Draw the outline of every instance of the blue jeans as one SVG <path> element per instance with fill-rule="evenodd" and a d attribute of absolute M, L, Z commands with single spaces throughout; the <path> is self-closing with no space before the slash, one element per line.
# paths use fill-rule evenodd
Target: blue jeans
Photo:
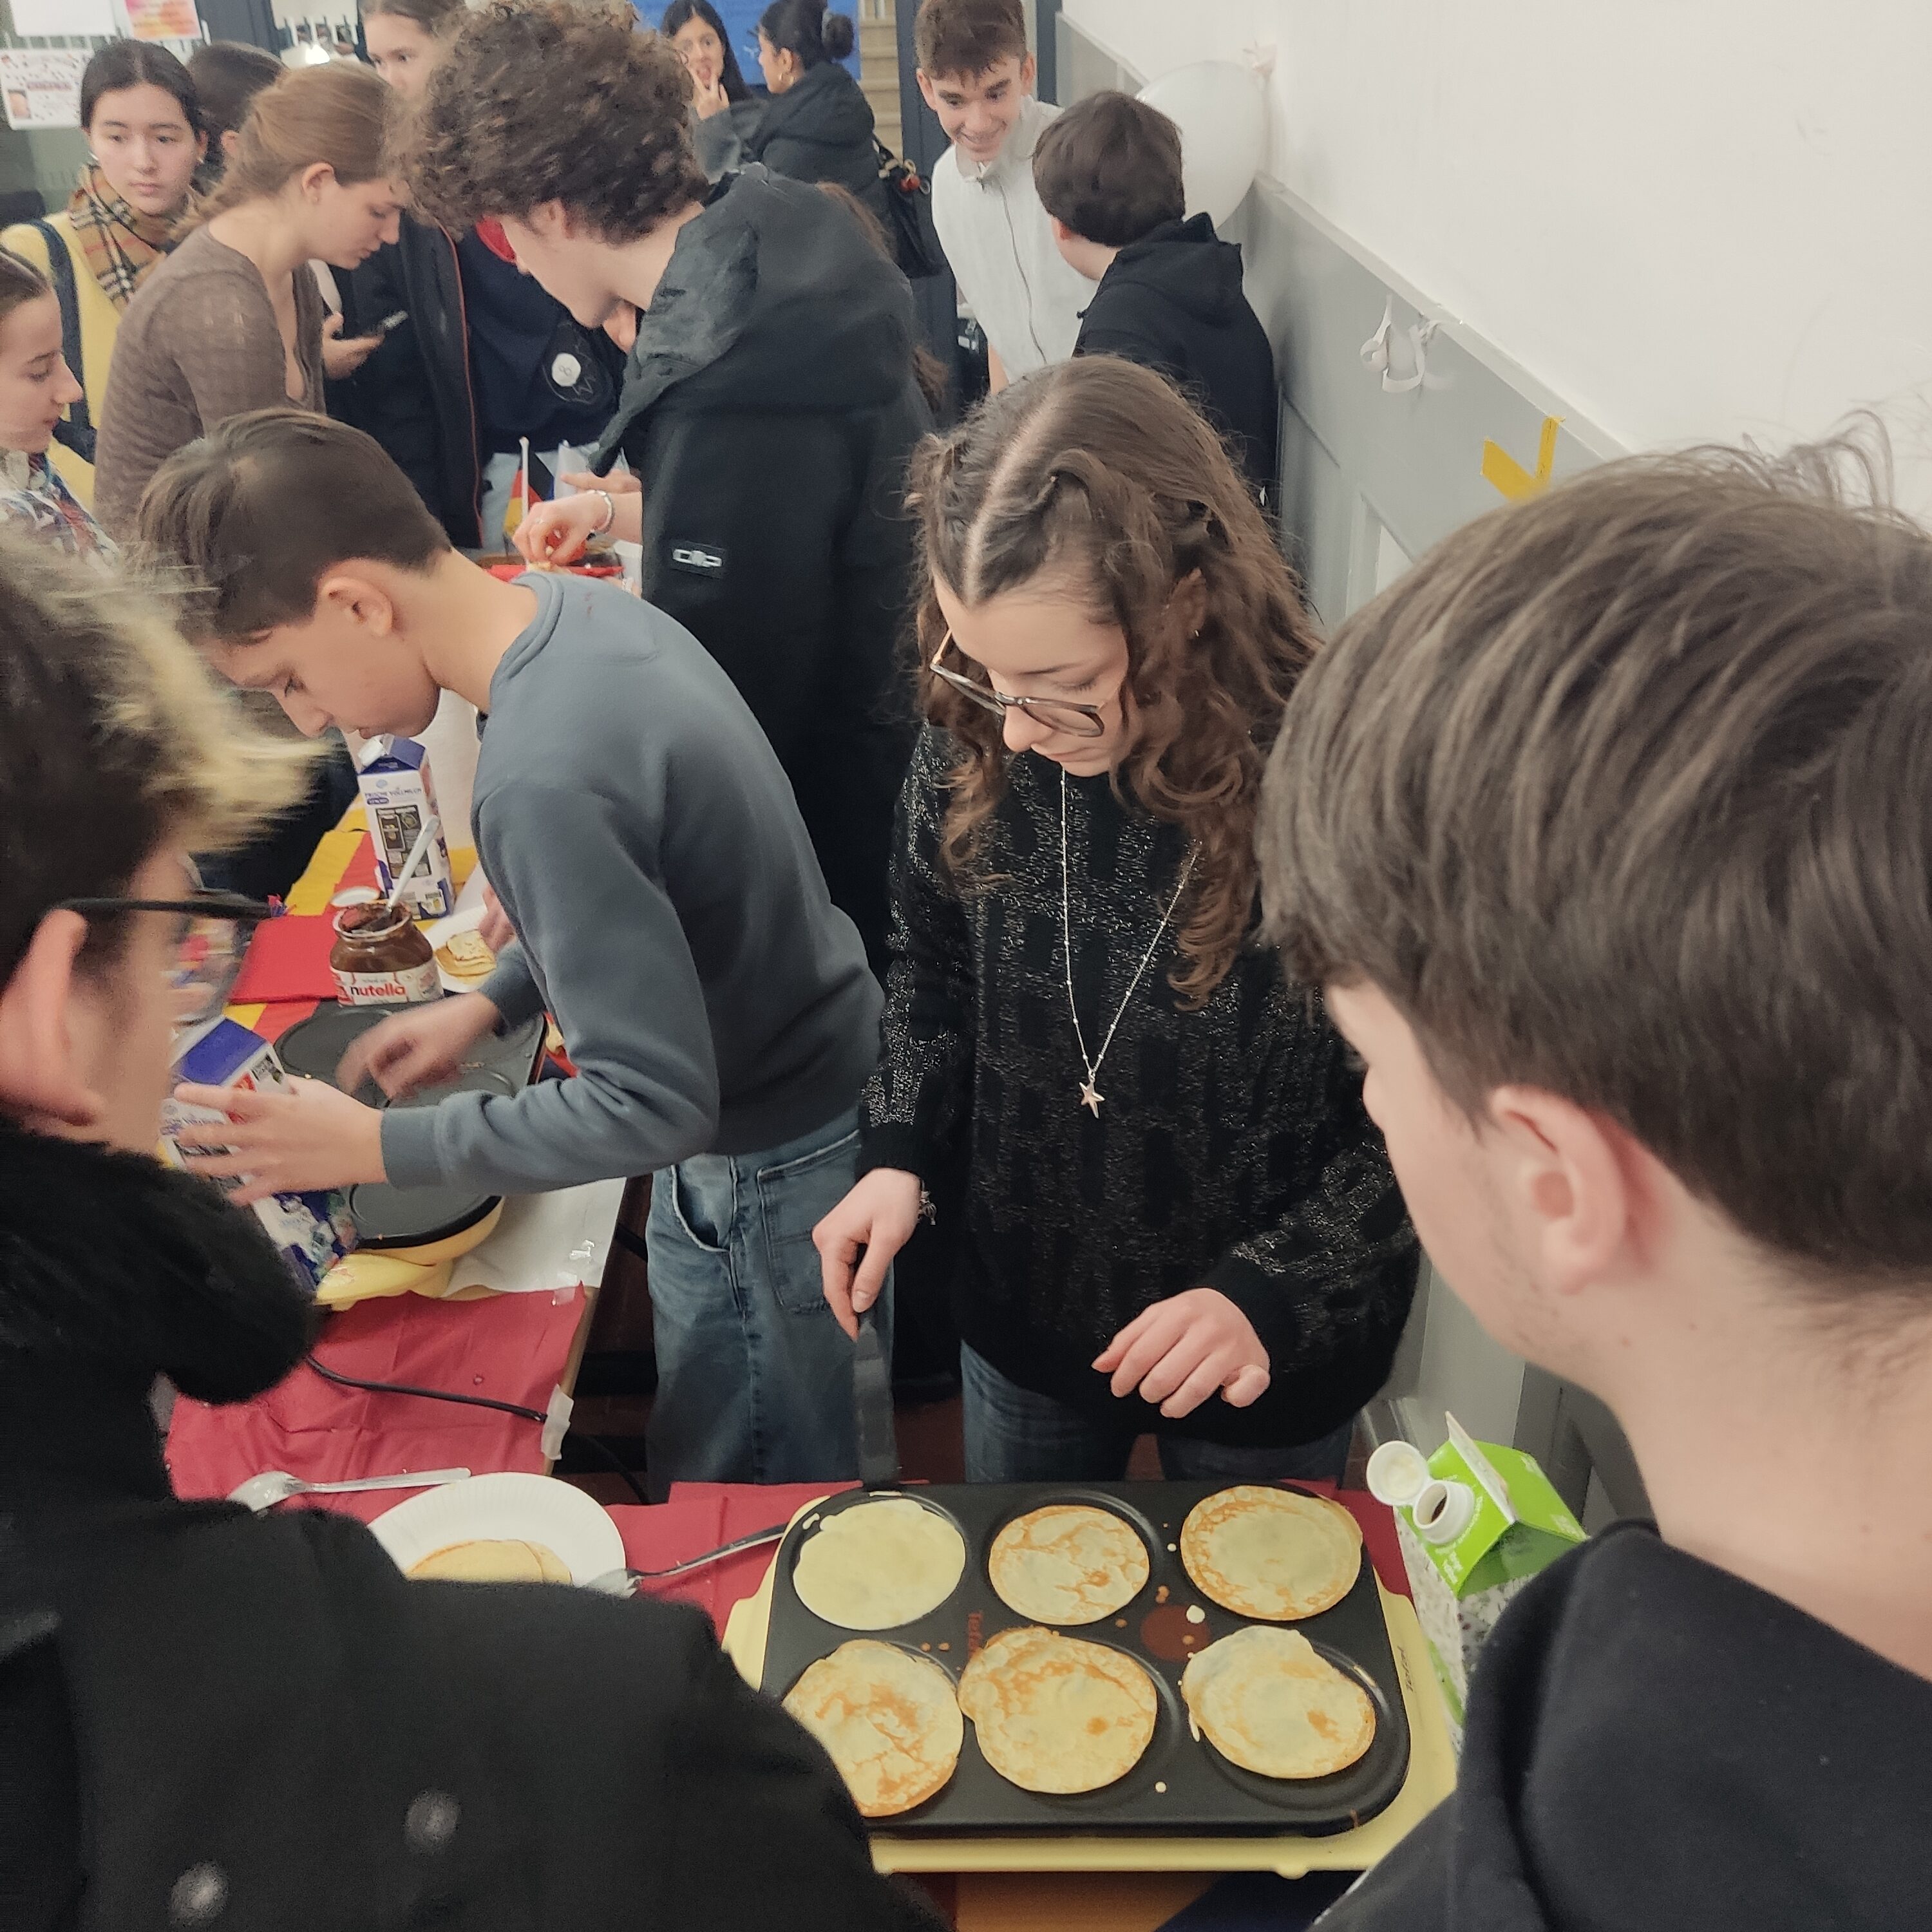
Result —
<path fill-rule="evenodd" d="M 963 1344 L 961 1351 L 965 1474 L 968 1482 L 1114 1481 L 1124 1478 L 1137 1433 L 1135 1426 L 1116 1424 L 1017 1384 Z M 1268 1481 L 1283 1479 L 1341 1480 L 1354 1424 L 1352 1419 L 1315 1442 L 1291 1446 L 1237 1447 L 1164 1433 L 1157 1438 L 1162 1473 L 1170 1480 Z"/>
<path fill-rule="evenodd" d="M 854 1186 L 859 1142 L 855 1111 L 849 1111 L 812 1133 L 757 1154 L 695 1156 L 655 1176 L 646 1238 L 658 1382 L 647 1438 L 651 1493 L 660 1497 L 678 1480 L 776 1483 L 856 1479 L 857 1466 L 851 1347 L 824 1301 L 812 1228 Z M 875 1316 L 890 1359 L 890 1283 Z"/>

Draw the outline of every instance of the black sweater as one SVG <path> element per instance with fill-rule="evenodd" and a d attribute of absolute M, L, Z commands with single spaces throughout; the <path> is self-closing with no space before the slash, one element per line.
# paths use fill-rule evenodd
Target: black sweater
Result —
<path fill-rule="evenodd" d="M 860 1819 L 820 1748 L 722 1658 L 702 1617 L 688 1608 L 552 1588 L 408 1582 L 362 1523 L 301 1508 L 268 1516 L 172 1497 L 146 1394 L 157 1368 L 206 1400 L 234 1400 L 272 1384 L 307 1345 L 314 1312 L 253 1217 L 154 1160 L 40 1139 L 0 1128 L 0 1925 L 8 1932 L 80 1932 L 190 1925 L 324 1932 L 435 1926 L 451 1932 L 567 1932 L 635 1925 L 724 1932 L 937 1932 L 930 1912 L 874 1874 Z"/>
<path fill-rule="evenodd" d="M 1627 1524 L 1586 1544 L 1536 1579 L 1504 1615 L 1478 1667 L 1457 1790 L 1319 1924 L 1319 1932 L 1900 1932 L 1932 1920 L 1932 1686 L 1781 1600 Z"/>
<path fill-rule="evenodd" d="M 1271 499 L 1276 484 L 1279 401 L 1269 338 L 1244 295 L 1240 248 L 1218 239 L 1208 215 L 1164 224 L 1118 253 L 1085 311 L 1074 353 L 1112 355 L 1155 369 L 1182 389 L 1235 448 L 1251 484 Z"/>
<path fill-rule="evenodd" d="M 899 808 L 884 1057 L 863 1103 L 864 1168 L 898 1167 L 934 1185 L 963 1140 L 969 1169 L 962 1226 L 951 1232 L 956 1314 L 966 1342 L 1022 1385 L 1145 1429 L 1241 1444 L 1313 1441 L 1351 1415 L 1384 1382 L 1414 1292 L 1418 1249 L 1380 1138 L 1361 1106 L 1360 1082 L 1317 1001 L 1288 986 L 1271 951 L 1245 950 L 1203 1010 L 1184 1012 L 1166 978 L 1175 958 L 1172 927 L 1126 1007 L 1096 1082 L 1105 1101 L 1097 1118 L 1079 1104 L 1083 1070 L 1069 1007 L 1063 942 L 1059 770 L 1033 754 L 1012 760 L 1006 792 L 986 828 L 982 863 L 1001 883 L 962 899 L 938 853 L 952 740 L 931 728 L 922 732 Z M 1180 828 L 1121 806 L 1105 778 L 1068 781 L 1074 991 L 1089 1052 L 1097 1052 L 1176 886 L 1184 842 Z M 1246 1410 L 1214 1399 L 1177 1423 L 1136 1396 L 1118 1402 L 1089 1364 L 1119 1328 L 1153 1302 L 1200 1285 L 1220 1290 L 1247 1314 L 1269 1354 L 1274 1378 L 1265 1396 Z"/>

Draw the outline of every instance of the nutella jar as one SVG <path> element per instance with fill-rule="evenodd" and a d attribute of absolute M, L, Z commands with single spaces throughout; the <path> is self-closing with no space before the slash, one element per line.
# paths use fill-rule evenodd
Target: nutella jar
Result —
<path fill-rule="evenodd" d="M 352 1005 L 422 1003 L 440 998 L 443 989 L 431 946 L 413 922 L 409 905 L 388 907 L 373 893 L 345 893 L 336 899 L 335 940 L 328 961 L 343 1002 Z"/>

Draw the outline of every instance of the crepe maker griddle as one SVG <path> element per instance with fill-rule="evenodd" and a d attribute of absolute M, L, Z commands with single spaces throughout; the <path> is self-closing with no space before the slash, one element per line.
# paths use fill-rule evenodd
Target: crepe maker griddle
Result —
<path fill-rule="evenodd" d="M 1192 1734 L 1178 1683 L 1189 1656 L 1254 1622 L 1217 1606 L 1192 1583 L 1178 1552 L 1181 1526 L 1190 1508 L 1228 1484 L 1124 1483 L 1116 1484 L 932 1485 L 886 1492 L 852 1491 L 830 1498 L 791 1528 L 777 1554 L 761 1688 L 782 1699 L 811 1664 L 847 1642 L 866 1637 L 897 1645 L 941 1666 L 956 1682 L 968 1658 L 999 1631 L 1033 1623 L 1006 1606 L 992 1586 L 987 1559 L 994 1538 L 1012 1518 L 1048 1504 L 1090 1504 L 1123 1518 L 1146 1545 L 1150 1574 L 1141 1593 L 1117 1614 L 1092 1624 L 1050 1627 L 1125 1652 L 1148 1670 L 1159 1700 L 1154 1736 L 1138 1764 L 1116 1783 L 1089 1793 L 1062 1795 L 1028 1792 L 1000 1776 L 981 1755 L 970 1719 L 953 1778 L 938 1794 L 909 1811 L 869 1822 L 873 1829 L 892 1834 L 1324 1835 L 1348 1829 L 1381 1812 L 1398 1796 L 1407 1774 L 1411 1745 L 1400 1679 L 1369 1555 L 1348 1595 L 1320 1616 L 1275 1626 L 1297 1630 L 1365 1690 L 1376 1708 L 1376 1735 L 1364 1757 L 1338 1774 L 1305 1780 L 1273 1780 L 1241 1769 Z M 955 1592 L 931 1615 L 895 1630 L 857 1632 L 822 1621 L 802 1604 L 791 1583 L 797 1556 L 816 1524 L 832 1514 L 886 1495 L 916 1502 L 952 1521 L 966 1540 L 968 1564 Z"/>
<path fill-rule="evenodd" d="M 362 1184 L 348 1190 L 348 1203 L 362 1246 L 373 1249 L 416 1246 L 448 1238 L 482 1220 L 496 1204 L 497 1197 L 459 1186 L 399 1188 L 385 1184 Z M 506 1036 L 480 1041 L 455 1080 L 394 1102 L 372 1082 L 365 1082 L 355 1097 L 380 1108 L 432 1106 L 452 1093 L 481 1092 L 509 1097 L 527 1084 L 541 1054 L 545 1025 L 539 1017 Z M 347 1048 L 364 1032 L 404 1007 L 332 1004 L 290 1029 L 275 1044 L 284 1067 L 292 1073 L 334 1084 L 334 1072 Z"/>

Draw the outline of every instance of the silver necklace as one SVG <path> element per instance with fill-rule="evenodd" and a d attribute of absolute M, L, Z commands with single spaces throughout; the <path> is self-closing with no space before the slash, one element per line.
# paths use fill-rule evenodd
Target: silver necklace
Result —
<path fill-rule="evenodd" d="M 1098 1074 L 1124 1015 L 1173 916 L 1199 855 L 1198 846 L 1189 856 L 1172 899 L 1154 938 L 1146 950 L 1102 1041 L 1098 1056 L 1088 1056 L 1074 995 L 1072 956 L 1066 770 L 1063 766 L 1060 771 L 1061 832 L 1063 888 L 1063 937 L 1069 1005 L 1086 1078 L 1078 1085 L 1079 1101 L 1097 1120 L 1104 1096 L 1097 1087 Z"/>

